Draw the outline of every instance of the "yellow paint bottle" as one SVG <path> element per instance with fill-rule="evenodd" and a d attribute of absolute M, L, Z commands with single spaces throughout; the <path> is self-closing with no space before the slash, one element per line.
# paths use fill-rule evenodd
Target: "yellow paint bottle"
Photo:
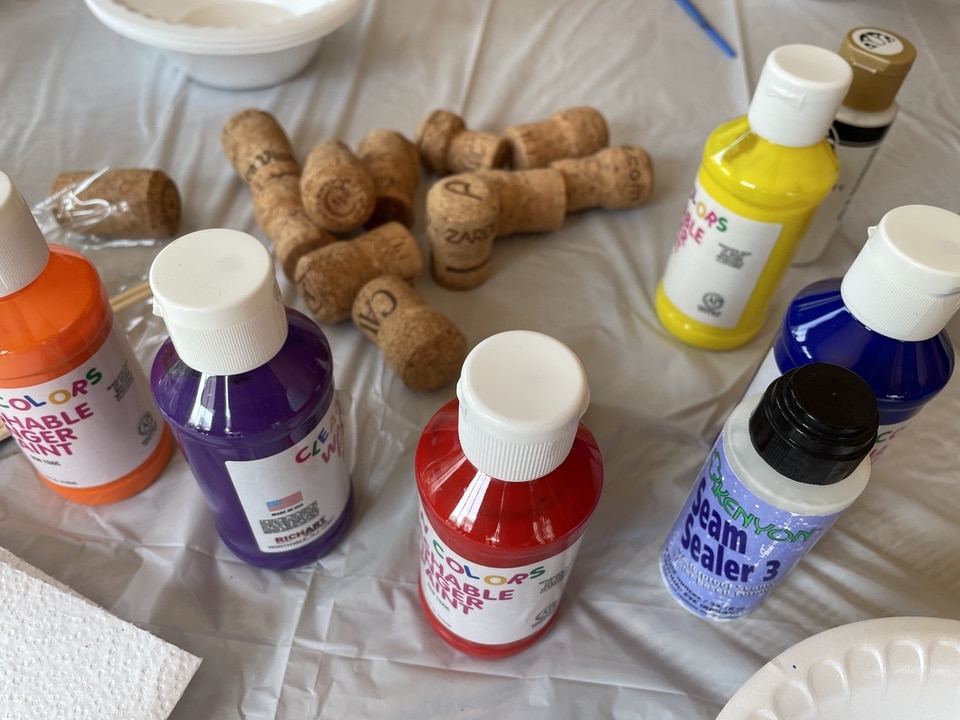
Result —
<path fill-rule="evenodd" d="M 746 116 L 720 125 L 707 139 L 697 177 L 667 266 L 656 293 L 656 314 L 665 328 L 687 344 L 711 350 L 733 349 L 750 341 L 765 322 L 768 306 L 816 209 L 837 180 L 839 165 L 825 136 L 852 81 L 852 68 L 838 54 L 812 45 L 784 45 L 768 55 Z"/>

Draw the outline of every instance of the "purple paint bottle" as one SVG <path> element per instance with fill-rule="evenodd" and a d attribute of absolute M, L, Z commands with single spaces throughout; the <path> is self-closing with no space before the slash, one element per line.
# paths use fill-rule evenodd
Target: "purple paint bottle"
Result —
<path fill-rule="evenodd" d="M 156 315 L 163 317 L 170 337 L 159 350 L 152 367 L 151 385 L 159 410 L 168 421 L 210 507 L 220 537 L 237 556 L 254 566 L 283 570 L 306 564 L 328 553 L 345 533 L 352 514 L 353 493 L 345 456 L 344 433 L 335 392 L 332 355 L 327 339 L 313 321 L 282 303 L 271 256 L 259 240 L 238 230 L 214 229 L 190 233 L 173 242 L 158 255 L 149 271 Z"/>

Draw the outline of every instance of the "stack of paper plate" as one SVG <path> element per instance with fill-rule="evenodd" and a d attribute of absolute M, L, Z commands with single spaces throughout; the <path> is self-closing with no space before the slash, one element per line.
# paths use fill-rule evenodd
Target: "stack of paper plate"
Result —
<path fill-rule="evenodd" d="M 722 710 L 717 720 L 960 720 L 960 621 L 917 617 L 895 617 L 858 622 L 826 631 L 802 641 L 772 660 L 747 681 Z"/>

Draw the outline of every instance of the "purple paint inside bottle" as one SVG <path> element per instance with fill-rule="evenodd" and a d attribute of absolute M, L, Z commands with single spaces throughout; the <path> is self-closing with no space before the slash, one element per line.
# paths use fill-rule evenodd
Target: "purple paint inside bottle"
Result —
<path fill-rule="evenodd" d="M 300 312 L 287 307 L 288 335 L 280 351 L 266 363 L 248 372 L 223 376 L 200 373 L 185 365 L 168 339 L 160 348 L 152 366 L 151 384 L 158 407 L 171 426 L 183 454 L 191 468 L 213 515 L 220 538 L 239 558 L 255 566 L 273 569 L 286 569 L 307 564 L 328 553 L 344 535 L 352 518 L 353 500 L 352 487 L 345 507 L 332 525 L 306 545 L 279 552 L 261 551 L 225 463 L 233 461 L 249 461 L 270 457 L 311 440 L 310 436 L 335 401 L 332 354 L 328 341 L 315 323 Z"/>

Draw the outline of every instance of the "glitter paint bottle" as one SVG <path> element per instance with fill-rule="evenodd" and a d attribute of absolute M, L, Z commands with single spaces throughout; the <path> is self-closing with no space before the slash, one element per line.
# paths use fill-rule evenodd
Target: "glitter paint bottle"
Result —
<path fill-rule="evenodd" d="M 805 265 L 817 260 L 834 234 L 899 111 L 895 98 L 916 57 L 916 50 L 909 41 L 889 31 L 870 27 L 858 27 L 847 33 L 838 54 L 849 62 L 853 70 L 853 79 L 849 90 L 830 128 L 829 139 L 838 157 L 840 167 L 839 176 L 830 193 L 821 203 L 794 256 L 793 265 Z"/>
<path fill-rule="evenodd" d="M 592 434 L 580 420 L 590 400 L 583 364 L 568 347 L 548 336 L 530 331 L 510 331 L 491 336 L 476 346 L 465 359 L 455 398 L 440 409 L 426 425 L 416 449 L 415 469 L 420 500 L 420 599 L 430 624 L 447 643 L 464 652 L 482 657 L 502 657 L 524 650 L 544 635 L 556 618 L 563 592 L 588 522 L 598 502 L 603 484 L 602 458 Z"/>
<path fill-rule="evenodd" d="M 700 617 L 718 620 L 736 619 L 754 611 L 864 490 L 869 479 L 871 465 L 867 455 L 873 443 L 878 422 L 877 404 L 869 387 L 855 373 L 835 365 L 814 362 L 794 369 L 774 380 L 762 395 L 752 395 L 733 410 L 668 534 L 661 551 L 660 568 L 666 588 L 685 609 Z"/>
<path fill-rule="evenodd" d="M 816 282 L 800 291 L 791 302 L 772 347 L 745 393 L 758 392 L 779 374 L 799 365 L 816 361 L 834 363 L 854 371 L 868 383 L 877 398 L 881 423 L 871 457 L 875 463 L 915 415 L 947 385 L 954 368 L 954 348 L 944 328 L 960 306 L 960 215 L 932 206 L 910 205 L 890 210 L 870 232 L 867 242 L 842 279 L 834 278 Z"/>
<path fill-rule="evenodd" d="M 103 285 L 94 265 L 80 253 L 47 243 L 26 203 L 6 174 L 0 172 L 0 418 L 46 484 L 69 501 L 93 505 L 118 501 L 134 495 L 153 483 L 164 469 L 173 451 L 173 436 L 158 414 L 144 373 L 122 329 L 117 326 Z"/>
<path fill-rule="evenodd" d="M 171 243 L 155 258 L 150 274 L 156 313 L 164 318 L 170 337 L 158 351 L 150 379 L 158 406 L 168 420 L 214 516 L 216 527 L 225 544 L 241 559 L 260 568 L 285 569 L 307 564 L 328 553 L 345 534 L 352 514 L 353 494 L 345 457 L 344 432 L 335 392 L 332 354 L 327 340 L 315 322 L 282 304 L 270 254 L 256 238 L 239 231 L 218 229 L 193 232 Z"/>
<path fill-rule="evenodd" d="M 832 187 L 838 175 L 838 161 L 825 136 L 852 79 L 850 64 L 831 51 L 808 45 L 786 45 L 772 51 L 766 60 L 746 116 L 721 125 L 707 138 L 701 164 L 673 250 L 656 293 L 656 313 L 665 328 L 687 344 L 711 350 L 735 349 L 751 340 L 763 325 L 770 302 L 817 207 Z"/>

